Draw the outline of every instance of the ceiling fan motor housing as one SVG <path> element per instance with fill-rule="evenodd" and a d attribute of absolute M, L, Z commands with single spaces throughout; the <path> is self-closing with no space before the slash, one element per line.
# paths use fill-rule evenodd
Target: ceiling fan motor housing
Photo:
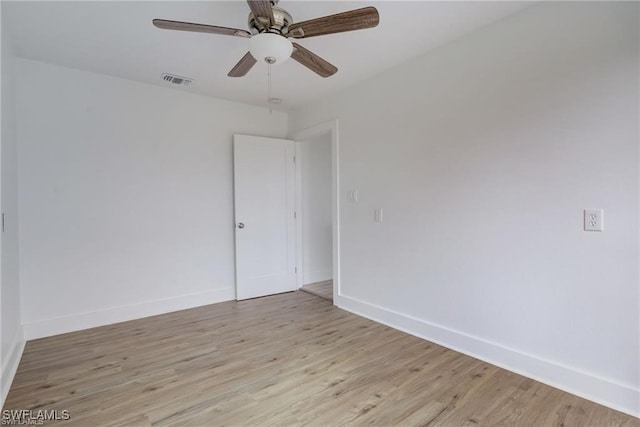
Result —
<path fill-rule="evenodd" d="M 270 26 L 268 21 L 260 17 L 256 18 L 252 12 L 249 14 L 248 21 L 248 25 L 253 35 L 260 33 L 267 32 L 272 32 L 278 34 L 286 33 L 289 26 L 293 21 L 292 16 L 284 9 L 276 7 L 272 7 L 274 22 Z"/>

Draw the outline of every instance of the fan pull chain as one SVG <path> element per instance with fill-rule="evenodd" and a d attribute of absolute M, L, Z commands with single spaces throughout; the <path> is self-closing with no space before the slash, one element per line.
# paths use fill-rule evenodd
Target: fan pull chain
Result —
<path fill-rule="evenodd" d="M 271 69 L 272 65 L 267 63 L 268 67 L 268 94 L 267 101 L 269 105 L 269 110 L 271 116 L 272 114 L 272 108 L 271 104 L 272 94 L 272 80 Z"/>

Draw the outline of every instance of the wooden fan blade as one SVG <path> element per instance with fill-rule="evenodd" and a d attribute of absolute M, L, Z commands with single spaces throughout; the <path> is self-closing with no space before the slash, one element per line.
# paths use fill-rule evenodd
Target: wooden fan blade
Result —
<path fill-rule="evenodd" d="M 296 43 L 293 43 L 294 50 L 291 56 L 296 61 L 305 66 L 319 75 L 326 78 L 336 73 L 339 70 L 333 65 L 317 55 Z"/>
<path fill-rule="evenodd" d="M 292 24 L 289 27 L 287 37 L 300 38 L 305 38 L 343 32 L 376 27 L 379 22 L 379 15 L 376 7 L 366 7 L 363 8 L 341 13 L 310 20 Z"/>
<path fill-rule="evenodd" d="M 275 20 L 270 0 L 246 0 L 254 16 L 258 22 L 262 23 L 260 18 L 264 18 L 268 22 L 264 22 L 266 25 L 266 30 L 270 26 L 274 24 Z"/>
<path fill-rule="evenodd" d="M 248 38 L 251 37 L 251 33 L 245 30 L 216 26 L 186 22 L 174 21 L 159 19 L 154 19 L 153 24 L 158 28 L 172 30 L 188 31 L 193 32 L 208 33 L 244 37 Z"/>
<path fill-rule="evenodd" d="M 229 77 L 240 77 L 245 76 L 248 72 L 257 62 L 255 58 L 248 51 L 240 60 L 231 70 L 228 74 Z"/>

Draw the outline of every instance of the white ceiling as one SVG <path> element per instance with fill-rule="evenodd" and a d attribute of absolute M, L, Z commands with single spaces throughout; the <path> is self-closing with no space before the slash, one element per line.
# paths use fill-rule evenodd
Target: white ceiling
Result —
<path fill-rule="evenodd" d="M 259 105 L 267 105 L 267 65 L 259 62 L 244 78 L 228 78 L 227 73 L 248 50 L 248 38 L 156 29 L 151 22 L 153 18 L 193 22 L 246 29 L 249 10 L 244 1 L 86 1 L 2 2 L 3 21 L 8 26 L 17 56 L 163 86 L 172 86 L 161 80 L 161 75 L 166 72 L 195 79 L 191 85 L 180 89 L 209 96 Z M 294 108 L 346 87 L 455 39 L 528 6 L 529 2 L 502 2 L 362 1 L 316 1 L 282 0 L 278 6 L 289 11 L 296 22 L 371 5 L 376 6 L 380 15 L 380 25 L 373 29 L 303 39 L 298 42 L 337 66 L 340 70 L 332 77 L 322 78 L 292 60 L 273 67 L 273 96 L 283 98 L 282 110 Z"/>

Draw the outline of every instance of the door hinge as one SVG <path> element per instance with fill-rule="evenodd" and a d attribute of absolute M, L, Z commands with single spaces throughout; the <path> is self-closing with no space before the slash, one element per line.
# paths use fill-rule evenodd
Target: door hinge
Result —
<path fill-rule="evenodd" d="M 294 219 L 298 218 L 297 217 L 297 213 L 298 212 L 294 211 Z"/>
<path fill-rule="evenodd" d="M 5 230 L 5 215 L 6 214 L 2 213 L 1 218 L 1 231 L 4 232 Z"/>
<path fill-rule="evenodd" d="M 293 159 L 294 165 L 296 162 L 296 157 L 294 154 Z"/>
<path fill-rule="evenodd" d="M 297 267 L 295 267 L 294 270 L 297 275 Z"/>

